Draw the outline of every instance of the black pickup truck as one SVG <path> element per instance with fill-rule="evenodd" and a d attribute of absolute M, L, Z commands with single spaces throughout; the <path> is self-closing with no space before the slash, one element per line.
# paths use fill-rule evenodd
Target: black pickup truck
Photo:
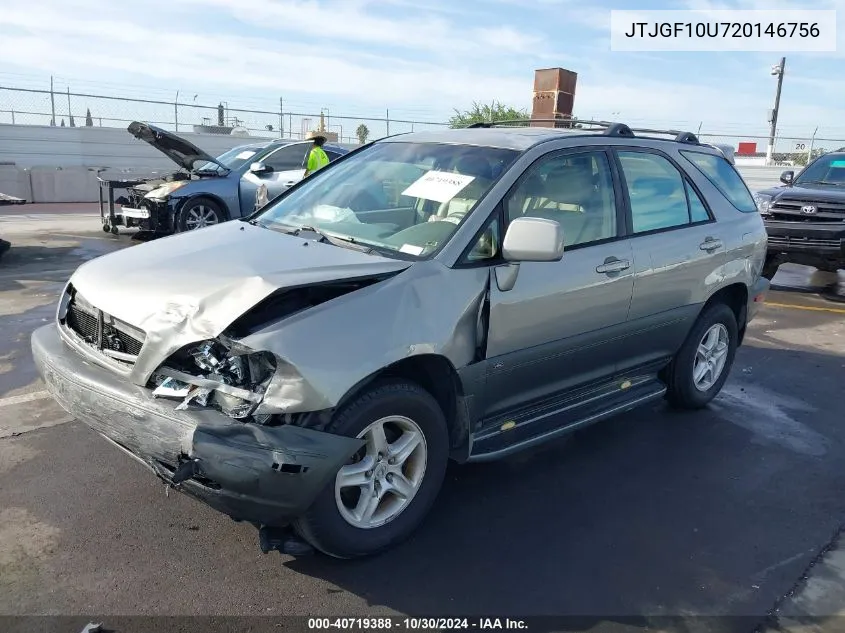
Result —
<path fill-rule="evenodd" d="M 845 268 L 845 147 L 816 158 L 796 175 L 792 170 L 783 172 L 780 178 L 783 185 L 756 192 L 755 198 L 760 213 L 764 220 L 768 235 L 768 251 L 763 275 L 771 281 L 781 264 L 790 262 L 814 267 L 822 271 L 833 272 Z"/>

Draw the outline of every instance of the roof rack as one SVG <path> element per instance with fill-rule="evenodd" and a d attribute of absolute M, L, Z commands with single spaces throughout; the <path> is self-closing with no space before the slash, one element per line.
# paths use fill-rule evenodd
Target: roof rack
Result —
<path fill-rule="evenodd" d="M 565 129 L 573 128 L 583 131 L 601 131 L 603 135 L 621 137 L 635 137 L 637 132 L 648 135 L 668 135 L 673 137 L 675 142 L 698 145 L 702 144 L 694 133 L 677 130 L 666 130 L 643 128 L 632 128 L 623 123 L 589 120 L 552 118 L 546 119 L 539 118 L 535 119 L 521 119 L 471 123 L 467 128 L 522 127 L 526 124 L 537 123 L 555 123 L 557 127 Z"/>

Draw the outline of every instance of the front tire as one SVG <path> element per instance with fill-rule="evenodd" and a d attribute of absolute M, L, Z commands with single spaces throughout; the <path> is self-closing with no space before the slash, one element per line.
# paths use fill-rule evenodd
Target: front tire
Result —
<path fill-rule="evenodd" d="M 204 198 L 188 201 L 179 212 L 176 221 L 176 226 L 177 232 L 184 232 L 215 225 L 225 220 L 225 216 L 223 211 L 219 205 L 211 200 Z"/>
<path fill-rule="evenodd" d="M 730 372 L 738 344 L 738 328 L 735 313 L 724 303 L 716 303 L 706 308 L 694 324 L 686 340 L 668 368 L 666 376 L 668 388 L 666 398 L 673 407 L 681 409 L 700 409 L 706 406 L 721 390 Z"/>
<path fill-rule="evenodd" d="M 418 385 L 403 380 L 379 383 L 346 406 L 329 425 L 328 432 L 366 439 L 366 444 L 321 492 L 305 515 L 293 524 L 299 535 L 321 552 L 337 558 L 351 558 L 375 554 L 396 545 L 410 536 L 422 522 L 430 509 L 442 485 L 448 460 L 449 442 L 445 417 L 436 400 Z"/>

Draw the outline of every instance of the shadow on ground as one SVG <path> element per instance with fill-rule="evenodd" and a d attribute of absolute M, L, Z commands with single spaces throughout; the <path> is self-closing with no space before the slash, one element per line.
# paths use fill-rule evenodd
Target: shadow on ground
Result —
<path fill-rule="evenodd" d="M 629 624 L 628 616 L 647 614 L 656 616 L 715 615 L 763 616 L 798 578 L 816 550 L 825 545 L 845 517 L 845 500 L 837 492 L 845 482 L 845 456 L 841 450 L 845 434 L 837 412 L 843 356 L 744 348 L 727 389 L 709 409 L 692 413 L 673 412 L 660 405 L 585 429 L 562 441 L 499 463 L 451 468 L 433 515 L 411 541 L 374 559 L 340 562 L 318 556 L 287 563 L 297 572 L 322 578 L 379 605 L 409 614 L 606 615 L 577 621 L 580 631 L 610 619 Z M 741 620 L 697 618 L 711 626 L 734 628 Z M 815 393 L 826 392 L 809 404 L 799 395 L 812 381 Z M 741 373 L 744 364 L 759 366 L 752 381 Z"/>

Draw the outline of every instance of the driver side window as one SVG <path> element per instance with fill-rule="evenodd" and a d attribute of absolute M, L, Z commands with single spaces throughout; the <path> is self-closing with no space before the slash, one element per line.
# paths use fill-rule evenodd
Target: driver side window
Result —
<path fill-rule="evenodd" d="M 557 155 L 542 159 L 530 167 L 522 181 L 509 193 L 505 203 L 508 216 L 508 223 L 519 217 L 539 217 L 553 220 L 559 223 L 563 230 L 565 247 L 577 246 L 617 237 L 616 206 L 612 176 L 607 154 L 601 151 Z"/>
<path fill-rule="evenodd" d="M 303 169 L 306 153 L 310 146 L 307 144 L 296 144 L 282 147 L 263 160 L 265 164 L 273 168 L 275 172 Z"/>

